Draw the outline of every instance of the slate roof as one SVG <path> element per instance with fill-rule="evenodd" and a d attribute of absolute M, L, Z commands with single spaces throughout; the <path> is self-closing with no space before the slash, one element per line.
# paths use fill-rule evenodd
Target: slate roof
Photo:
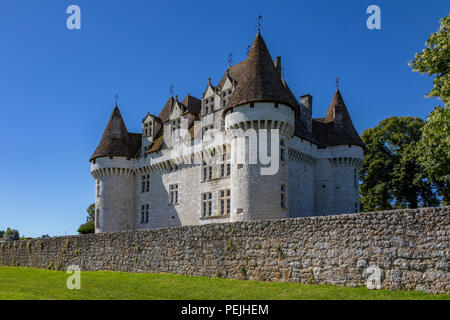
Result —
<path fill-rule="evenodd" d="M 344 145 L 355 145 L 360 146 L 365 149 L 365 146 L 354 127 L 346 106 L 341 94 L 339 90 L 336 91 L 330 105 L 325 118 L 313 119 L 313 137 L 318 144 L 323 146 Z"/>
<path fill-rule="evenodd" d="M 238 76 L 236 86 L 232 95 L 223 113 L 224 116 L 227 111 L 235 107 L 252 102 L 269 102 L 282 103 L 292 107 L 297 113 L 298 111 L 293 100 L 285 86 L 284 86 L 265 43 L 259 31 L 255 38 L 247 58 L 240 67 L 241 69 Z"/>
<path fill-rule="evenodd" d="M 120 157 L 127 157 L 131 158 L 134 157 L 141 147 L 141 134 L 133 133 L 129 133 L 125 125 L 118 106 L 116 105 L 110 117 L 99 144 L 90 159 L 90 161 L 100 157 L 111 157 L 115 156 Z"/>
<path fill-rule="evenodd" d="M 325 118 L 312 119 L 312 130 L 308 130 L 307 125 L 301 121 L 299 115 L 305 111 L 296 98 L 285 81 L 280 75 L 281 59 L 273 61 L 260 32 L 258 32 L 246 60 L 228 68 L 216 87 L 209 83 L 215 92 L 219 95 L 228 77 L 234 86 L 234 90 L 223 111 L 222 116 L 224 118 L 226 111 L 247 103 L 256 102 L 267 102 L 282 103 L 294 109 L 296 115 L 295 120 L 295 129 L 294 134 L 298 137 L 305 139 L 320 146 L 351 145 L 365 146 L 354 127 L 341 94 L 338 89 L 332 100 Z M 110 118 L 100 143 L 91 158 L 116 156 L 133 157 L 138 155 L 141 147 L 141 134 L 128 133 L 117 105 Z M 182 114 L 189 114 L 188 129 L 192 134 L 194 121 L 200 119 L 202 101 L 188 94 L 181 102 L 171 96 L 167 101 L 156 119 L 162 123 L 169 121 L 175 102 L 181 106 Z M 163 136 L 165 126 L 161 126 L 154 138 L 154 142 L 147 153 L 155 152 L 165 148 Z"/>

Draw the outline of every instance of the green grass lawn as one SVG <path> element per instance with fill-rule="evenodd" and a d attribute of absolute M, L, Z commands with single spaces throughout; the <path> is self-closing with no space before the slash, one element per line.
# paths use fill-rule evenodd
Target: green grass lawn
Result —
<path fill-rule="evenodd" d="M 448 300 L 450 295 L 431 295 L 419 292 L 389 291 L 384 290 L 373 291 L 362 288 L 348 288 L 325 285 L 306 285 L 295 283 L 244 281 L 185 276 L 166 274 L 138 274 L 119 272 L 81 272 L 81 290 L 67 290 L 66 281 L 69 275 L 64 272 L 39 269 L 15 267 L 0 267 L 0 299 L 143 299 L 210 299 L 229 300 L 242 299 L 246 300 L 261 299 L 275 299 L 279 300 L 300 299 L 444 299 Z"/>

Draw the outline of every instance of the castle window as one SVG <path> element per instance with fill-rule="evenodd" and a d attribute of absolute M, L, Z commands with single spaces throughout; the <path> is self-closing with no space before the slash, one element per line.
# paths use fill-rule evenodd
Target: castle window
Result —
<path fill-rule="evenodd" d="M 169 186 L 169 196 L 170 204 L 178 204 L 178 184 L 174 184 Z"/>
<path fill-rule="evenodd" d="M 203 101 L 204 109 L 203 114 L 205 115 L 209 113 L 214 111 L 214 97 L 211 97 L 211 99 L 207 98 Z"/>
<path fill-rule="evenodd" d="M 222 155 L 221 172 L 221 177 L 226 177 L 230 176 L 231 172 L 231 164 L 229 163 L 231 156 L 232 155 L 226 153 Z"/>
<path fill-rule="evenodd" d="M 172 123 L 172 131 L 174 131 L 178 129 L 180 129 L 180 121 L 181 123 L 180 119 L 176 120 L 173 120 Z"/>
<path fill-rule="evenodd" d="M 143 135 L 144 137 L 148 137 L 152 136 L 152 123 L 150 122 L 146 122 L 148 123 L 144 123 L 143 128 Z"/>
<path fill-rule="evenodd" d="M 355 189 L 358 189 L 358 182 L 357 175 L 357 171 L 358 170 L 354 169 L 354 185 Z"/>
<path fill-rule="evenodd" d="M 145 175 L 141 176 L 141 193 L 149 192 L 150 182 L 150 175 Z"/>
<path fill-rule="evenodd" d="M 96 182 L 96 194 L 97 198 L 100 197 L 100 180 L 97 179 Z"/>
<path fill-rule="evenodd" d="M 231 194 L 230 189 L 226 190 L 223 190 L 219 191 L 219 201 L 220 213 L 221 215 L 230 214 L 231 208 Z"/>
<path fill-rule="evenodd" d="M 203 193 L 202 196 L 202 216 L 204 217 L 208 217 L 212 216 L 212 193 L 210 192 L 206 193 Z"/>
<path fill-rule="evenodd" d="M 149 205 L 147 204 L 145 204 L 141 206 L 141 224 L 147 224 L 149 221 Z"/>
<path fill-rule="evenodd" d="M 285 160 L 285 146 L 286 148 L 285 140 L 283 139 L 281 139 L 280 144 L 280 162 L 284 162 Z"/>
<path fill-rule="evenodd" d="M 202 181 L 204 182 L 212 179 L 213 175 L 212 176 L 213 170 L 212 172 L 212 167 L 211 165 L 205 166 L 204 164 L 202 172 Z"/>
<path fill-rule="evenodd" d="M 226 100 L 223 100 L 223 107 L 225 107 L 227 102 Z"/>
<path fill-rule="evenodd" d="M 204 134 L 209 130 L 214 129 L 214 125 L 212 124 L 213 125 L 206 126 L 202 128 L 202 137 L 204 137 Z"/>
<path fill-rule="evenodd" d="M 283 208 L 287 208 L 286 203 L 286 187 L 285 185 L 281 185 L 281 207 Z"/>
<path fill-rule="evenodd" d="M 358 213 L 359 211 L 359 207 L 358 203 L 355 203 L 355 213 Z"/>

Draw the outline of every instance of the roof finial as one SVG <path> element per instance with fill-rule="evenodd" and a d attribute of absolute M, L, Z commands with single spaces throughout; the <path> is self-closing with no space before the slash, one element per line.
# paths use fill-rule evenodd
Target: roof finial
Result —
<path fill-rule="evenodd" d="M 228 68 L 230 68 L 232 66 L 233 62 L 233 55 L 231 52 L 228 56 L 228 61 L 227 59 L 228 63 Z"/>
<path fill-rule="evenodd" d="M 257 21 L 258 27 L 258 33 L 260 33 L 262 27 L 262 23 L 263 17 L 264 16 L 258 15 Z"/>
<path fill-rule="evenodd" d="M 118 94 L 116 93 L 114 97 L 115 97 L 115 104 L 117 107 L 118 102 L 118 98 L 119 98 Z"/>
<path fill-rule="evenodd" d="M 169 93 L 171 97 L 173 97 L 174 91 L 174 86 L 172 85 L 170 85 L 169 89 Z"/>
<path fill-rule="evenodd" d="M 340 80 L 337 76 L 336 81 L 336 89 L 339 90 L 339 82 Z"/>

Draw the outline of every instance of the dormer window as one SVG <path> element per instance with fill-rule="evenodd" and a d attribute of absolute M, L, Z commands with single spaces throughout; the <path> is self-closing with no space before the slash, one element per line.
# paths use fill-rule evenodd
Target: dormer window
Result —
<path fill-rule="evenodd" d="M 203 112 L 204 115 L 214 111 L 214 97 L 210 98 L 206 98 L 203 102 L 204 107 Z"/>
<path fill-rule="evenodd" d="M 144 137 L 148 137 L 152 136 L 153 132 L 153 129 L 152 122 L 147 122 L 143 124 L 143 135 Z"/>
<path fill-rule="evenodd" d="M 180 129 L 180 123 L 181 123 L 180 119 L 176 119 L 178 120 L 173 120 L 172 123 L 172 131 L 174 131 L 178 129 Z"/>

